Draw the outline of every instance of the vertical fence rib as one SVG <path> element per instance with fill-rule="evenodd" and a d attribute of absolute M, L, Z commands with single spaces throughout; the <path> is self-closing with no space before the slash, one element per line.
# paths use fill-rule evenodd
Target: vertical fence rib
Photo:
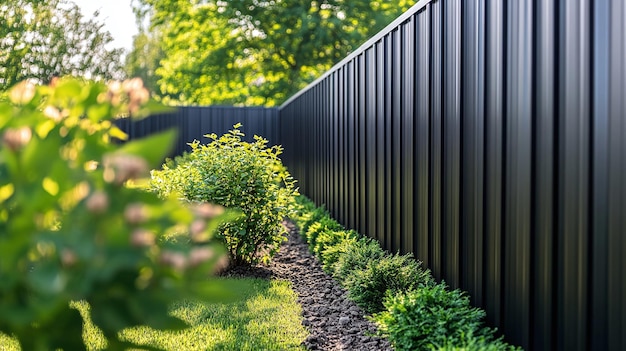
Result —
<path fill-rule="evenodd" d="M 431 136 L 431 66 L 430 62 L 431 54 L 430 7 L 426 7 L 423 11 L 427 12 L 416 14 L 415 35 L 416 68 L 415 75 L 415 100 L 416 105 L 415 109 L 416 117 L 414 132 L 416 140 L 414 145 L 416 158 L 413 171 L 416 179 L 415 205 L 413 218 L 416 222 L 415 231 L 418 237 L 411 250 L 425 265 L 430 266 L 432 262 L 430 251 L 431 242 L 429 230 L 430 223 L 429 212 L 429 183 L 431 179 L 430 168 Z"/>

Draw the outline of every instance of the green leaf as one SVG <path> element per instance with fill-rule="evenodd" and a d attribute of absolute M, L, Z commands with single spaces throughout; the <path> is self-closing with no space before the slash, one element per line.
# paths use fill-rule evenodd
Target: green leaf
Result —
<path fill-rule="evenodd" d="M 148 102 L 143 105 L 139 111 L 131 116 L 134 120 L 140 120 L 155 114 L 164 114 L 171 113 L 175 112 L 175 108 L 171 107 L 172 106 L 167 106 L 159 102 L 153 100 L 149 100 Z"/>
<path fill-rule="evenodd" d="M 12 111 L 13 107 L 10 105 L 6 103 L 0 103 L 0 128 L 2 128 L 6 123 L 10 121 L 12 115 Z"/>
<path fill-rule="evenodd" d="M 79 312 L 70 308 L 66 305 L 60 309 L 54 318 L 38 324 L 32 324 L 22 330 L 16 335 L 21 344 L 23 350 L 86 350 L 81 333 L 83 321 Z"/>
<path fill-rule="evenodd" d="M 63 141 L 57 136 L 44 139 L 32 138 L 23 151 L 23 173 L 36 173 L 38 177 L 48 174 L 53 165 L 58 162 L 60 149 Z"/>
<path fill-rule="evenodd" d="M 212 279 L 210 280 L 193 282 L 190 286 L 191 298 L 197 299 L 203 302 L 216 303 L 221 303 L 234 302 L 243 298 L 242 292 L 250 290 L 251 284 L 249 281 L 229 278 L 230 279 Z"/>
<path fill-rule="evenodd" d="M 80 82 L 72 79 L 62 80 L 58 85 L 55 90 L 57 98 L 62 99 L 73 99 L 81 95 L 82 90 L 82 86 Z"/>
<path fill-rule="evenodd" d="M 164 160 L 173 147 L 173 144 L 177 135 L 176 129 L 170 129 L 170 130 L 157 134 L 152 135 L 146 138 L 135 140 L 127 143 L 118 150 L 119 152 L 139 156 L 145 159 L 151 167 L 154 167 Z"/>
<path fill-rule="evenodd" d="M 111 111 L 111 106 L 103 104 L 98 104 L 100 105 L 94 105 L 90 106 L 87 110 L 87 115 L 90 120 L 94 122 L 98 122 L 105 119 L 105 118 L 110 117 Z"/>
<path fill-rule="evenodd" d="M 130 137 L 126 133 L 116 126 L 114 124 L 109 131 L 109 132 L 111 136 L 120 140 L 126 141 Z"/>

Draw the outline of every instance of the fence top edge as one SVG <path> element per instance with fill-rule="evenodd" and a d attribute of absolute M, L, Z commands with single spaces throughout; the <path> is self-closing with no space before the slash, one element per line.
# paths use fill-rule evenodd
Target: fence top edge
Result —
<path fill-rule="evenodd" d="M 323 80 L 353 59 L 361 54 L 371 47 L 385 36 L 390 33 L 415 14 L 424 8 L 428 4 L 435 0 L 419 0 L 417 3 L 372 37 L 366 41 L 354 51 L 344 58 L 315 80 L 293 95 L 277 108 L 281 110 L 287 106 L 299 97 Z"/>
<path fill-rule="evenodd" d="M 190 105 L 188 106 L 174 106 L 177 110 L 194 109 L 202 110 L 203 109 L 228 110 L 230 109 L 237 110 L 276 110 L 280 109 L 276 106 L 268 106 L 270 107 L 262 106 L 244 106 L 222 105 Z"/>

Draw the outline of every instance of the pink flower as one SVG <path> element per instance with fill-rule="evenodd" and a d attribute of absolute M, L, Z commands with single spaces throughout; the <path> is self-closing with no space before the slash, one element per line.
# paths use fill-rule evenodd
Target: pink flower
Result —
<path fill-rule="evenodd" d="M 62 250 L 61 255 L 61 261 L 64 266 L 69 267 L 73 266 L 78 260 L 77 256 L 76 255 L 72 250 L 66 248 Z"/>
<path fill-rule="evenodd" d="M 31 140 L 32 136 L 32 130 L 28 127 L 24 126 L 19 128 L 10 128 L 5 131 L 3 137 L 3 142 L 10 150 L 16 151 L 20 149 L 24 146 Z"/>
<path fill-rule="evenodd" d="M 30 102 L 34 98 L 36 89 L 34 84 L 31 82 L 26 80 L 19 83 L 11 89 L 9 93 L 9 97 L 12 102 L 16 104 L 24 105 Z"/>
<path fill-rule="evenodd" d="M 45 116 L 51 119 L 56 122 L 60 122 L 63 118 L 63 117 L 61 113 L 58 108 L 49 105 L 45 108 L 43 112 Z"/>
<path fill-rule="evenodd" d="M 189 264 L 192 266 L 196 266 L 201 264 L 211 259 L 215 256 L 214 250 L 209 247 L 199 247 L 191 250 L 189 257 Z"/>
<path fill-rule="evenodd" d="M 140 203 L 133 203 L 127 205 L 124 211 L 124 217 L 128 223 L 134 225 L 142 223 L 146 221 L 147 217 L 147 212 L 144 204 Z"/>
<path fill-rule="evenodd" d="M 86 201 L 86 206 L 89 211 L 95 214 L 99 214 L 103 213 L 107 211 L 109 205 L 109 201 L 108 196 L 105 192 L 101 191 L 95 191 Z"/>
<path fill-rule="evenodd" d="M 160 261 L 164 264 L 173 268 L 177 270 L 184 270 L 187 265 L 187 259 L 182 253 L 170 251 L 163 251 L 160 257 Z"/>
<path fill-rule="evenodd" d="M 155 244 L 155 235 L 151 232 L 147 230 L 143 229 L 137 229 L 132 232 L 131 237 L 131 244 L 136 247 L 147 247 L 151 246 Z"/>
<path fill-rule="evenodd" d="M 210 219 L 220 215 L 224 213 L 224 207 L 207 203 L 202 203 L 191 207 L 195 214 L 201 217 L 206 219 Z"/>
<path fill-rule="evenodd" d="M 147 161 L 139 156 L 124 154 L 109 154 L 104 156 L 103 162 L 105 170 L 104 171 L 104 177 L 105 181 L 114 183 L 120 185 L 131 179 L 135 179 L 147 174 L 149 169 Z"/>

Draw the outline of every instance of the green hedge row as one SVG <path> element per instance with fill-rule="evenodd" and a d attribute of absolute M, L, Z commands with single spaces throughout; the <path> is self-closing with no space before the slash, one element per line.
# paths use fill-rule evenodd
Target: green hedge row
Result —
<path fill-rule="evenodd" d="M 495 330 L 484 326 L 485 311 L 470 305 L 469 296 L 460 290 L 450 290 L 445 282 L 437 283 L 429 271 L 410 255 L 391 254 L 383 250 L 376 241 L 344 228 L 332 218 L 323 207 L 318 207 L 304 196 L 298 196 L 292 217 L 309 246 L 310 251 L 321 261 L 324 270 L 340 282 L 346 288 L 349 297 L 369 314 L 369 318 L 378 325 L 381 336 L 387 337 L 397 350 L 520 350 L 495 336 Z"/>

